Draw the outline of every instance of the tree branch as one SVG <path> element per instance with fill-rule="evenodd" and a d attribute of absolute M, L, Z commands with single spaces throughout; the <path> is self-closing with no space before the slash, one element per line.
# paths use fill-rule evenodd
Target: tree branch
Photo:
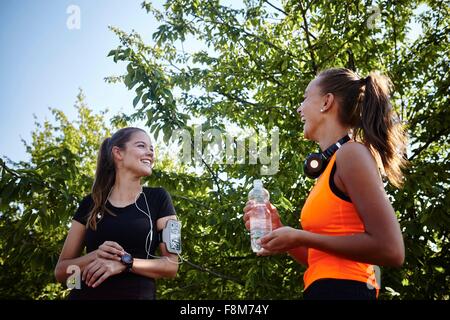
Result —
<path fill-rule="evenodd" d="M 264 43 L 270 47 L 286 54 L 293 58 L 297 58 L 285 49 L 281 48 L 273 43 L 266 39 L 264 39 L 257 35 L 251 33 L 242 28 L 239 28 L 235 26 L 225 23 L 220 14 L 216 11 L 214 12 L 221 21 L 216 21 L 204 19 L 204 18 L 197 15 L 191 14 L 200 20 L 206 23 L 209 23 L 215 25 L 222 25 L 227 27 L 234 31 L 240 32 L 244 34 L 249 37 L 253 38 Z"/>
<path fill-rule="evenodd" d="M 170 194 L 175 198 L 179 198 L 192 203 L 196 205 L 201 206 L 207 209 L 210 209 L 210 207 L 201 202 L 194 200 L 191 198 L 190 198 L 173 193 L 174 194 Z"/>
<path fill-rule="evenodd" d="M 302 1 L 299 1 L 298 3 L 300 7 L 303 22 L 305 34 L 306 34 L 306 40 L 309 50 L 309 54 L 310 52 L 312 66 L 314 73 L 317 73 L 318 69 L 316 62 L 316 61 L 313 48 L 311 42 L 310 38 L 310 34 L 306 17 L 306 10 L 303 8 Z"/>
<path fill-rule="evenodd" d="M 239 102 L 245 105 L 249 105 L 253 107 L 260 107 L 261 105 L 260 103 L 256 103 L 250 102 L 241 98 L 234 96 L 228 93 L 224 92 L 220 90 L 214 90 L 218 93 L 226 97 L 230 100 Z"/>
<path fill-rule="evenodd" d="M 11 169 L 7 167 L 7 166 L 4 160 L 0 158 L 0 165 L 2 169 L 9 173 L 16 178 L 20 178 L 21 177 L 18 173 Z"/>
<path fill-rule="evenodd" d="M 270 3 L 269 1 L 265 0 L 263 1 L 273 8 L 278 11 L 282 13 L 286 16 L 288 16 L 288 14 L 283 10 Z"/>
<path fill-rule="evenodd" d="M 259 60 L 252 55 L 241 43 L 239 40 L 238 43 L 244 51 L 249 57 L 253 62 L 255 62 L 263 74 L 263 75 L 267 76 L 264 79 L 272 82 L 275 83 L 281 87 L 285 87 L 282 83 L 277 80 L 274 76 L 265 72 L 264 71 L 263 65 L 260 60 Z"/>
<path fill-rule="evenodd" d="M 216 276 L 223 279 L 232 281 L 242 286 L 246 285 L 245 284 L 242 280 L 232 277 L 222 274 L 212 270 L 207 269 L 201 266 L 195 264 L 187 260 L 183 259 L 183 261 L 187 263 L 189 265 L 203 272 L 206 272 Z"/>
<path fill-rule="evenodd" d="M 429 138 L 422 146 L 415 150 L 414 154 L 410 157 L 409 156 L 408 161 L 411 161 L 430 145 L 432 143 L 439 139 L 442 136 L 450 132 L 450 128 L 444 128 L 436 134 Z"/>
<path fill-rule="evenodd" d="M 353 34 L 351 38 L 347 39 L 339 48 L 337 52 L 335 51 L 334 51 L 328 55 L 325 59 L 322 59 L 322 61 L 329 61 L 332 57 L 336 56 L 340 49 L 345 48 L 347 43 L 352 43 L 355 38 L 360 34 L 361 28 L 362 30 L 365 26 L 365 24 L 363 22 L 359 27 L 359 29 Z M 319 63 L 318 66 L 320 68 L 322 64 L 323 63 Z"/>
<path fill-rule="evenodd" d="M 219 201 L 222 205 L 222 192 L 218 179 L 219 179 L 218 177 L 211 168 L 206 162 L 201 154 L 199 154 L 201 161 L 205 166 L 210 173 L 218 189 L 218 195 Z M 191 146 L 193 149 L 195 153 L 196 151 L 195 146 L 193 142 L 191 140 Z"/>

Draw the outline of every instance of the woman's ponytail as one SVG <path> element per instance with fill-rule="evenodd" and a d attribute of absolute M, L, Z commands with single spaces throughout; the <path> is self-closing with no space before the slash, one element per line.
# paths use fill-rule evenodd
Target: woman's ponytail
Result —
<path fill-rule="evenodd" d="M 94 205 L 89 215 L 87 226 L 96 231 L 97 223 L 97 219 L 101 219 L 105 211 L 111 213 L 105 206 L 108 195 L 115 181 L 115 168 L 112 153 L 111 138 L 106 138 L 102 143 L 98 154 L 96 174 L 92 189 L 92 197 Z"/>
<path fill-rule="evenodd" d="M 365 80 L 365 86 L 363 103 L 361 107 L 361 128 L 362 142 L 378 154 L 386 175 L 392 184 L 398 187 L 402 185 L 402 180 L 403 176 L 401 170 L 406 164 L 406 159 L 405 159 L 407 139 L 401 123 L 393 110 L 390 100 L 390 88 L 392 85 L 389 78 L 376 73 L 371 73 Z"/>

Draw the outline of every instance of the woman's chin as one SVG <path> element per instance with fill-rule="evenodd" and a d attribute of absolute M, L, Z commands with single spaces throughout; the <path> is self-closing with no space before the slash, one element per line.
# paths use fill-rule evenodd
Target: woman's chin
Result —
<path fill-rule="evenodd" d="M 146 176 L 150 176 L 152 173 L 152 168 L 147 168 L 149 169 L 140 170 L 139 175 L 140 176 L 144 177 Z"/>
<path fill-rule="evenodd" d="M 313 137 L 313 132 L 311 132 L 310 128 L 305 125 L 304 128 L 303 132 L 304 138 L 305 139 L 311 141 L 315 141 Z"/>
<path fill-rule="evenodd" d="M 310 139 L 309 135 L 309 131 L 307 129 L 305 125 L 303 132 L 304 138 L 308 140 Z"/>

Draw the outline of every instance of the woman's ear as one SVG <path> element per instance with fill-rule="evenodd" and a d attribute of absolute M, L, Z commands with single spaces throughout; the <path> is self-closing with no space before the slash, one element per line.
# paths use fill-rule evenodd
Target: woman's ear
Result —
<path fill-rule="evenodd" d="M 325 112 L 329 110 L 333 107 L 335 99 L 334 94 L 330 93 L 328 93 L 324 95 L 323 104 L 320 110 L 322 111 L 320 112 Z"/>
<path fill-rule="evenodd" d="M 123 158 L 122 152 L 120 148 L 116 146 L 115 145 L 112 149 L 112 152 L 113 160 L 116 160 L 121 161 Z"/>

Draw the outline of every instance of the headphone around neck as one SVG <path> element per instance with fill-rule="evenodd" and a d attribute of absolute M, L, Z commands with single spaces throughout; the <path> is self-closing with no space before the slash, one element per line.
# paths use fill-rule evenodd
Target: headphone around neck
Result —
<path fill-rule="evenodd" d="M 322 174 L 326 167 L 330 159 L 333 155 L 342 145 L 350 140 L 350 136 L 346 135 L 335 143 L 329 147 L 324 151 L 320 153 L 313 153 L 309 154 L 304 163 L 304 172 L 307 177 L 314 179 L 318 178 Z"/>

